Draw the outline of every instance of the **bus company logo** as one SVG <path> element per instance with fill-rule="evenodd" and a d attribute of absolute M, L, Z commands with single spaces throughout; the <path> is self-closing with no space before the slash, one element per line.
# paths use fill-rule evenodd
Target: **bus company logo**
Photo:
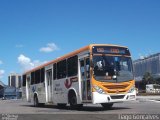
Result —
<path fill-rule="evenodd" d="M 117 95 L 119 92 L 119 90 L 116 90 Z"/>
<path fill-rule="evenodd" d="M 67 78 L 64 84 L 67 89 L 69 89 L 72 85 L 72 80 L 70 79 L 69 81 Z"/>

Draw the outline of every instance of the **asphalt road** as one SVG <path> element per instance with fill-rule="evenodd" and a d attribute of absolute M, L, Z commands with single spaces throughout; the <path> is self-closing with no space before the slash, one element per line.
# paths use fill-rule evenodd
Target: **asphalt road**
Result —
<path fill-rule="evenodd" d="M 2 115 L 0 118 L 2 118 L 4 120 L 4 118 L 10 117 L 8 118 L 14 118 L 18 117 L 18 120 L 21 119 L 25 120 L 24 119 L 28 120 L 30 119 L 41 120 L 39 119 L 46 120 L 50 119 L 67 120 L 75 120 L 73 119 L 80 120 L 84 120 L 82 119 L 89 120 L 104 120 L 108 119 L 112 120 L 117 119 L 121 120 L 121 119 L 125 120 L 129 120 L 130 119 L 123 115 L 129 114 L 128 115 L 128 117 L 132 118 L 134 116 L 130 116 L 130 114 L 134 115 L 139 114 L 145 115 L 148 114 L 152 115 L 156 115 L 160 114 L 160 102 L 150 101 L 135 101 L 122 103 L 118 103 L 114 104 L 113 108 L 109 110 L 107 110 L 103 109 L 100 105 L 84 105 L 84 107 L 80 110 L 71 110 L 69 106 L 65 107 L 67 108 L 60 109 L 56 106 L 53 106 L 49 105 L 41 107 L 36 107 L 38 108 L 33 107 L 31 103 L 28 103 L 21 100 L 3 100 L 5 101 L 0 101 L 0 114 Z M 160 120 L 160 115 L 159 118 Z"/>

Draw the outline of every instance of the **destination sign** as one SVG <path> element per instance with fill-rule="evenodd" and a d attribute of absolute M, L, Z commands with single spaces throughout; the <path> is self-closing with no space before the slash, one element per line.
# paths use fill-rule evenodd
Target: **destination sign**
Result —
<path fill-rule="evenodd" d="M 128 48 L 119 47 L 113 46 L 94 46 L 93 49 L 93 54 L 113 54 L 122 55 L 126 55 L 130 56 L 130 53 Z"/>

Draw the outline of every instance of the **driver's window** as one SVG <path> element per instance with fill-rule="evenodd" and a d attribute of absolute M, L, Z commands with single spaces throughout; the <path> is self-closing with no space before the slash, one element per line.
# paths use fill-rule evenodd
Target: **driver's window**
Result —
<path fill-rule="evenodd" d="M 129 63 L 130 64 L 128 60 L 124 59 L 120 61 L 120 65 L 122 70 L 125 71 L 131 70 L 130 69 Z"/>

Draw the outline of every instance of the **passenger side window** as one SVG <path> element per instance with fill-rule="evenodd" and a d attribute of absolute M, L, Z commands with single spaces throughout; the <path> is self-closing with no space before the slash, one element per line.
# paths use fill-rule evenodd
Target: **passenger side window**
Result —
<path fill-rule="evenodd" d="M 26 75 L 23 75 L 23 86 L 26 86 Z"/>
<path fill-rule="evenodd" d="M 35 84 L 35 72 L 31 72 L 31 85 Z"/>
<path fill-rule="evenodd" d="M 78 56 L 74 56 L 70 58 L 68 58 L 67 63 L 67 68 L 68 74 L 67 72 L 68 77 L 74 76 L 78 74 Z"/>
<path fill-rule="evenodd" d="M 42 68 L 41 71 L 41 83 L 43 83 L 45 78 L 43 77 L 45 77 L 44 74 L 44 68 Z"/>
<path fill-rule="evenodd" d="M 57 76 L 57 66 L 56 62 L 53 66 L 54 70 L 53 75 L 53 79 L 56 80 Z"/>
<path fill-rule="evenodd" d="M 40 70 L 36 70 L 35 73 L 35 84 L 41 83 L 40 82 Z"/>
<path fill-rule="evenodd" d="M 60 79 L 65 78 L 67 73 L 66 70 L 66 60 L 64 60 L 57 63 L 57 78 Z"/>

